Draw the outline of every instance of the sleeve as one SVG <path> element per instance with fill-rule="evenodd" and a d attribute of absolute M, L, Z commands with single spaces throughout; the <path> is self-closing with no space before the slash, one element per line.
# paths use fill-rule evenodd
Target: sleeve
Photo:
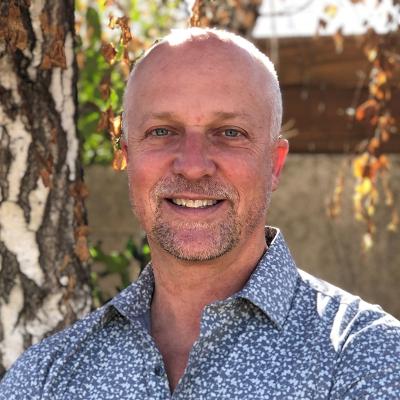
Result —
<path fill-rule="evenodd" d="M 356 331 L 350 334 L 343 347 L 337 364 L 335 380 L 330 395 L 329 400 L 354 400 L 359 399 L 368 400 L 400 400 L 400 323 L 389 315 L 385 315 L 375 321 L 361 324 Z"/>
<path fill-rule="evenodd" d="M 46 376 L 45 368 L 41 367 L 40 358 L 40 353 L 35 346 L 29 349 L 24 353 L 19 358 L 8 371 L 0 382 L 0 400 L 39 400 L 42 396 L 42 391 Z"/>

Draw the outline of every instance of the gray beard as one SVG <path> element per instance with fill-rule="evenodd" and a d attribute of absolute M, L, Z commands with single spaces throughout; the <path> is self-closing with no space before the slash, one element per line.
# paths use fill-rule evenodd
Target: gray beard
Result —
<path fill-rule="evenodd" d="M 206 179 L 196 182 L 190 182 L 180 176 L 173 179 L 166 179 L 158 182 L 153 191 L 152 196 L 158 202 L 153 225 L 148 233 L 148 237 L 171 255 L 180 260 L 192 262 L 203 262 L 215 259 L 224 255 L 236 247 L 242 235 L 249 237 L 255 230 L 262 220 L 263 225 L 271 194 L 270 188 L 266 188 L 266 192 L 255 202 L 242 219 L 237 214 L 234 207 L 239 199 L 239 195 L 233 188 L 222 185 L 217 181 Z M 172 224 L 164 219 L 161 210 L 161 199 L 167 195 L 175 192 L 188 192 L 207 195 L 212 197 L 223 198 L 230 202 L 231 206 L 226 217 L 222 222 L 205 224 L 201 222 L 194 223 L 185 222 Z M 209 246 L 201 251 L 191 249 L 187 242 L 190 241 L 190 230 L 195 235 L 197 230 L 207 231 Z M 189 232 L 186 243 L 182 243 L 177 235 L 181 229 Z"/>
<path fill-rule="evenodd" d="M 232 209 L 223 223 L 217 224 L 213 224 L 206 226 L 199 224 L 198 225 L 192 224 L 183 225 L 182 228 L 189 227 L 193 230 L 200 229 L 206 229 L 213 238 L 213 245 L 200 252 L 194 252 L 186 249 L 177 239 L 175 233 L 179 226 L 173 227 L 167 222 L 158 217 L 157 222 L 153 227 L 149 236 L 171 255 L 180 260 L 194 262 L 202 262 L 212 260 L 222 256 L 227 253 L 235 247 L 239 241 L 240 236 L 242 231 L 242 227 Z"/>

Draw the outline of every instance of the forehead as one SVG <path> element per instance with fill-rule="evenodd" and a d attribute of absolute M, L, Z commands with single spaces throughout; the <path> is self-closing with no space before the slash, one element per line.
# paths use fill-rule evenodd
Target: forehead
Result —
<path fill-rule="evenodd" d="M 163 75 L 171 73 L 177 75 L 203 74 L 206 73 L 217 75 L 218 73 L 225 74 L 225 81 L 232 75 L 238 75 L 248 80 L 250 85 L 255 80 L 269 80 L 268 72 L 261 62 L 247 51 L 231 41 L 222 40 L 218 38 L 210 37 L 205 38 L 197 38 L 175 45 L 168 42 L 164 42 L 152 49 L 148 55 L 141 61 L 136 69 L 132 79 L 134 83 L 151 76 L 153 81 L 156 78 L 162 78 Z"/>
<path fill-rule="evenodd" d="M 249 107 L 253 113 L 265 113 L 266 104 L 268 99 L 269 73 L 261 63 L 245 50 L 232 43 L 213 38 L 208 38 L 201 40 L 190 41 L 177 45 L 164 43 L 153 49 L 139 65 L 136 69 L 129 83 L 128 98 L 128 104 L 134 114 L 150 111 L 148 109 L 158 108 L 162 111 L 176 111 L 171 108 L 209 111 L 213 110 L 229 112 L 249 111 Z"/>

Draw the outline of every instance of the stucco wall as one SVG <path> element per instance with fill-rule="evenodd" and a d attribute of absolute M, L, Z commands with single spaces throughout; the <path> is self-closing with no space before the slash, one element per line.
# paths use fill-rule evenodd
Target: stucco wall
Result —
<path fill-rule="evenodd" d="M 344 156 L 312 155 L 291 154 L 283 173 L 280 189 L 274 193 L 268 219 L 268 223 L 281 229 L 291 249 L 293 255 L 299 267 L 311 273 L 360 296 L 371 302 L 380 304 L 388 311 L 400 318 L 400 233 L 391 233 L 385 229 L 389 216 L 385 209 L 377 214 L 379 236 L 372 251 L 366 256 L 362 255 L 360 249 L 361 236 L 363 227 L 354 221 L 351 200 L 351 171 L 346 182 L 347 189 L 345 193 L 343 215 L 335 221 L 326 218 L 325 208 L 326 200 L 333 189 L 336 175 L 344 160 Z M 86 169 L 86 181 L 91 193 L 87 202 L 92 243 L 102 241 L 104 250 L 110 251 L 122 249 L 130 234 L 138 240 L 141 234 L 138 225 L 130 211 L 125 173 L 117 173 L 106 167 L 95 166 Z M 400 157 L 395 155 L 392 159 L 392 186 L 400 210 Z M 110 293 L 115 293 L 113 286 L 120 284 L 116 278 L 105 283 Z M 137 273 L 133 266 L 132 277 Z"/>

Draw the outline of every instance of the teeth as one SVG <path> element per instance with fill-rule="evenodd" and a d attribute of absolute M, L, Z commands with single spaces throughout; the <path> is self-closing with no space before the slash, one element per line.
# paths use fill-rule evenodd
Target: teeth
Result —
<path fill-rule="evenodd" d="M 201 208 L 215 205 L 217 202 L 217 200 L 206 199 L 204 200 L 199 200 L 179 199 L 172 199 L 172 202 L 177 205 L 184 207 L 193 208 Z"/>

